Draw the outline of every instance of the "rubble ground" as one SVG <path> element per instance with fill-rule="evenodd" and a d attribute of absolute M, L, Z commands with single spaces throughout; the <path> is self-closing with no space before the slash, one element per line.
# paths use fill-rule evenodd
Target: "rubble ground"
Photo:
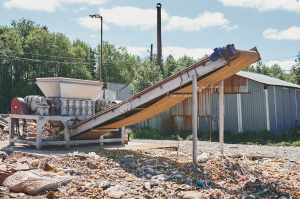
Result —
<path fill-rule="evenodd" d="M 40 156 L 27 153 L 8 151 L 1 153 L 0 174 L 0 197 L 5 198 L 282 198 L 300 198 L 300 192 L 300 167 L 298 161 L 288 161 L 278 157 L 250 156 L 244 153 L 229 154 L 222 157 L 219 153 L 205 152 L 198 152 L 198 164 L 192 163 L 192 159 L 188 154 L 168 149 L 136 149 L 132 150 L 110 149 L 101 149 L 97 151 L 85 153 L 75 151 L 65 154 Z M 18 184 L 22 188 L 20 192 L 12 192 L 14 187 L 9 187 L 8 178 L 12 184 L 12 177 L 26 170 L 33 173 L 38 171 L 49 177 L 62 176 L 70 180 L 65 184 L 55 184 L 56 186 L 41 191 L 32 195 L 26 192 L 34 182 L 28 183 L 28 178 Z"/>

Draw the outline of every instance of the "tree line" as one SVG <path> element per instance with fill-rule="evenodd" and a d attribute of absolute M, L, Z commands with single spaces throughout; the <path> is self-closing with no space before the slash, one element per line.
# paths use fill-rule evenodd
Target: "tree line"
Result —
<path fill-rule="evenodd" d="M 281 66 L 277 64 L 274 64 L 270 67 L 267 66 L 260 61 L 256 63 L 256 66 L 252 65 L 244 69 L 244 71 L 258 73 L 269 76 L 286 81 L 296 84 L 300 85 L 300 63 L 300 52 L 297 56 L 297 58 L 295 61 L 295 66 L 294 64 L 288 72 L 285 72 L 281 67 Z"/>
<path fill-rule="evenodd" d="M 63 77 L 93 80 L 100 80 L 99 74 L 101 58 L 100 57 L 101 47 L 100 43 L 96 48 L 93 48 L 87 43 L 78 39 L 72 41 L 62 33 L 54 33 L 49 31 L 47 26 L 42 26 L 32 21 L 23 18 L 17 21 L 13 20 L 9 26 L 0 26 L 0 113 L 8 113 L 10 110 L 10 104 L 13 97 L 24 97 L 28 95 L 42 95 L 42 93 L 35 83 L 37 77 Z M 151 62 L 149 57 L 142 58 L 138 56 L 131 55 L 125 47 L 118 47 L 104 40 L 103 45 L 103 66 L 102 77 L 105 82 L 112 82 L 130 84 L 131 91 L 134 94 L 166 78 L 199 61 L 201 59 L 194 59 L 186 55 L 176 60 L 170 55 L 163 60 L 163 73 L 157 65 L 155 61 Z M 277 64 L 269 68 L 260 62 L 256 67 L 250 66 L 244 70 L 264 74 L 295 83 L 300 85 L 299 75 L 300 71 L 299 64 L 294 66 L 290 73 L 285 73 Z M 300 63 L 300 54 L 298 54 L 297 63 Z M 151 60 L 156 60 L 156 55 L 154 54 Z"/>
<path fill-rule="evenodd" d="M 24 97 L 28 95 L 43 95 L 35 82 L 38 77 L 62 77 L 95 80 L 99 80 L 100 76 L 99 74 L 101 58 L 100 57 L 101 47 L 100 43 L 96 48 L 93 48 L 87 43 L 78 39 L 71 41 L 68 37 L 61 33 L 54 33 L 49 31 L 47 26 L 42 26 L 32 21 L 23 18 L 17 21 L 13 20 L 9 26 L 0 26 L 0 113 L 8 113 L 10 110 L 10 104 L 13 97 Z M 104 40 L 103 45 L 103 66 L 102 77 L 105 82 L 112 82 L 129 84 L 133 94 L 142 90 L 181 70 L 186 67 L 197 62 L 192 57 L 184 56 L 176 61 L 171 55 L 166 58 L 163 67 L 164 73 L 162 74 L 159 68 L 154 61 L 150 63 L 150 57 L 143 58 L 129 54 L 125 47 L 117 47 Z M 155 54 L 152 60 L 156 60 Z"/>

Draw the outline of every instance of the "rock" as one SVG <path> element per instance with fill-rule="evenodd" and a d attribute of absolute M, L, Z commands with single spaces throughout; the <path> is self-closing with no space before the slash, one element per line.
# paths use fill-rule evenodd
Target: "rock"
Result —
<path fill-rule="evenodd" d="M 143 196 L 144 197 L 147 199 L 153 199 L 155 198 L 147 193 L 144 193 Z"/>
<path fill-rule="evenodd" d="M 49 191 L 47 195 L 46 194 L 46 198 L 52 199 L 57 197 L 56 196 L 54 192 L 53 191 Z"/>
<path fill-rule="evenodd" d="M 27 163 L 18 163 L 15 169 L 18 171 L 25 171 L 30 170 L 30 169 Z"/>
<path fill-rule="evenodd" d="M 87 154 L 82 153 L 80 154 L 76 154 L 75 157 L 84 158 L 84 159 L 88 158 Z"/>
<path fill-rule="evenodd" d="M 169 180 L 170 177 L 168 175 L 164 174 L 159 174 L 161 175 L 153 176 L 151 179 L 151 181 L 154 182 L 160 182 Z"/>
<path fill-rule="evenodd" d="M 153 169 L 149 168 L 145 168 L 144 171 L 146 174 L 151 174 L 152 176 L 155 171 Z"/>
<path fill-rule="evenodd" d="M 23 158 L 19 158 L 18 161 L 20 163 L 28 162 L 26 161 L 28 160 L 27 157 L 21 157 Z"/>
<path fill-rule="evenodd" d="M 46 171 L 50 171 L 55 169 L 47 163 L 48 162 L 43 161 L 39 163 L 38 168 L 39 169 Z"/>
<path fill-rule="evenodd" d="M 146 178 L 149 179 L 153 176 L 150 174 L 146 174 Z"/>
<path fill-rule="evenodd" d="M 88 167 L 92 169 L 97 169 L 98 167 L 98 166 L 91 162 L 87 162 Z"/>
<path fill-rule="evenodd" d="M 6 157 L 7 159 L 7 153 L 3 151 L 0 151 L 0 157 L 4 160 Z"/>
<path fill-rule="evenodd" d="M 109 188 L 105 191 L 106 195 L 112 198 L 120 198 L 126 193 L 123 191 L 125 187 L 124 187 L 120 185 L 117 185 Z"/>
<path fill-rule="evenodd" d="M 5 192 L 7 189 L 6 188 L 0 187 L 0 192 Z"/>
<path fill-rule="evenodd" d="M 178 175 L 174 175 L 174 177 L 178 178 L 182 178 L 183 176 L 180 174 L 176 174 Z"/>
<path fill-rule="evenodd" d="M 125 155 L 124 157 L 125 159 L 129 158 L 133 158 L 135 156 L 133 155 Z"/>
<path fill-rule="evenodd" d="M 12 198 L 17 198 L 17 195 L 15 194 L 10 194 L 9 197 Z"/>
<path fill-rule="evenodd" d="M 144 185 L 144 187 L 148 190 L 152 189 L 151 188 L 151 183 L 150 182 L 146 182 Z"/>
<path fill-rule="evenodd" d="M 202 199 L 204 198 L 204 194 L 200 192 L 192 191 L 185 191 L 187 192 L 183 192 L 179 194 L 180 198 L 185 199 Z"/>

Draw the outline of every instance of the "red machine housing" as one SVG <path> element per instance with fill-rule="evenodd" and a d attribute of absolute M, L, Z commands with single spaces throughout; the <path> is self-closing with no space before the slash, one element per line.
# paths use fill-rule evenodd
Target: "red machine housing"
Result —
<path fill-rule="evenodd" d="M 55 115 L 55 104 L 52 100 L 48 100 L 47 98 L 47 102 L 50 107 L 49 114 L 51 115 Z"/>
<path fill-rule="evenodd" d="M 28 109 L 27 108 L 26 103 L 23 98 L 20 98 L 16 97 L 12 99 L 11 106 L 11 114 L 28 115 L 29 113 Z"/>

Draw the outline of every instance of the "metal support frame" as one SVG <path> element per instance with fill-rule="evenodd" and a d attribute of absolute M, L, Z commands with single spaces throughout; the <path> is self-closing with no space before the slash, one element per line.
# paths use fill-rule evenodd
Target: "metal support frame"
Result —
<path fill-rule="evenodd" d="M 224 153 L 224 81 L 221 82 L 221 87 L 219 87 L 219 140 L 220 152 L 223 157 Z"/>
<path fill-rule="evenodd" d="M 193 162 L 196 163 L 197 163 L 197 125 L 197 100 L 197 77 L 194 73 L 192 83 L 192 91 L 193 89 L 192 96 L 192 125 L 193 143 Z"/>
<path fill-rule="evenodd" d="M 122 144 L 125 144 L 125 127 L 121 127 L 120 130 L 121 134 Z"/>
<path fill-rule="evenodd" d="M 69 121 L 67 120 L 68 121 L 64 121 L 63 123 L 66 129 L 64 138 L 66 143 L 66 148 L 70 148 L 70 134 Z"/>
<path fill-rule="evenodd" d="M 219 88 L 222 86 L 203 86 L 197 85 L 198 88 L 204 89 L 211 88 L 209 89 L 215 88 Z"/>
<path fill-rule="evenodd" d="M 210 62 L 209 67 L 202 64 L 196 65 L 192 67 L 185 69 L 185 71 L 181 73 L 168 78 L 164 80 L 157 85 L 152 87 L 145 90 L 137 95 L 132 97 L 125 100 L 121 103 L 114 106 L 104 111 L 94 115 L 90 117 L 83 121 L 79 122 L 72 126 L 71 125 L 72 132 L 71 136 L 76 136 L 76 135 L 88 130 L 92 127 L 101 124 L 129 111 L 142 105 L 152 100 L 169 92 L 170 93 L 177 88 L 180 88 L 181 85 L 184 85 L 192 81 L 192 76 L 194 75 L 201 76 L 210 72 L 214 70 L 219 67 L 226 65 L 227 62 L 224 61 L 224 59 L 220 59 L 215 62 Z M 163 89 L 158 86 L 159 84 L 163 84 Z M 189 71 L 190 79 L 186 72 Z"/>
<path fill-rule="evenodd" d="M 103 136 L 100 137 L 100 139 L 88 140 L 70 140 L 71 131 L 69 127 L 73 124 L 69 120 L 75 117 L 63 116 L 51 116 L 29 115 L 19 115 L 11 114 L 10 117 L 9 140 L 9 145 L 14 147 L 14 143 L 20 143 L 32 145 L 36 146 L 37 149 L 42 149 L 43 146 L 56 145 L 65 145 L 69 149 L 71 145 L 86 144 L 99 143 L 110 142 L 119 142 L 124 143 L 124 135 L 125 127 L 120 128 L 121 133 L 121 138 L 103 139 Z M 64 136 L 64 141 L 58 140 L 43 140 L 42 135 L 42 127 L 49 121 L 61 121 L 65 127 Z M 36 138 L 28 139 L 21 139 L 15 138 L 15 124 L 18 119 L 33 120 L 36 122 Z M 117 130 L 115 129 L 107 129 L 110 130 Z"/>

